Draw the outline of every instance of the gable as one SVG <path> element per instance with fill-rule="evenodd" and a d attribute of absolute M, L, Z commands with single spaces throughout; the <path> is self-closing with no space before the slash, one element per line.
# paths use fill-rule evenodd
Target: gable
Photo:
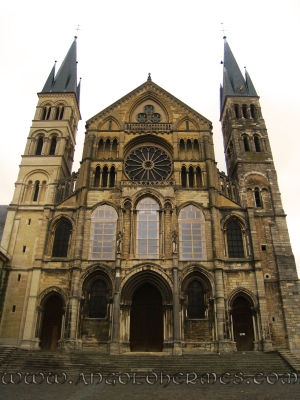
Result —
<path fill-rule="evenodd" d="M 211 122 L 199 113 L 151 81 L 148 81 L 135 89 L 88 120 L 87 123 L 88 128 L 97 130 L 102 129 L 104 121 L 110 118 L 114 121 L 113 125 L 116 127 L 118 126 L 123 127 L 125 123 L 145 123 L 141 118 L 141 114 L 146 114 L 145 107 L 149 106 L 153 107 L 152 119 L 146 120 L 152 123 L 172 123 L 171 129 L 177 129 L 182 120 L 188 118 L 197 122 L 190 123 L 192 127 L 199 127 L 201 129 L 211 129 Z"/>

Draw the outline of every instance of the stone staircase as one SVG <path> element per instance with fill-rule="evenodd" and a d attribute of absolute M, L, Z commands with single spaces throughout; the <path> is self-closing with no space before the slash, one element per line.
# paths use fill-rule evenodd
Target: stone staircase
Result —
<path fill-rule="evenodd" d="M 15 349 L 14 347 L 4 346 L 0 346 L 0 366 L 6 361 L 8 357 L 12 354 Z"/>
<path fill-rule="evenodd" d="M 180 356 L 169 356 L 162 353 L 132 353 L 116 356 L 112 356 L 95 351 L 62 352 L 58 351 L 32 351 L 17 349 L 5 358 L 0 366 L 0 374 L 5 372 L 10 373 L 57 373 L 74 374 L 98 372 L 105 376 L 111 373 L 119 374 L 125 372 L 131 375 L 135 373 L 139 376 L 144 376 L 151 373 L 173 375 L 179 373 L 190 373 L 195 372 L 198 376 L 205 373 L 214 373 L 218 375 L 226 373 L 234 374 L 239 372 L 246 376 L 262 373 L 266 375 L 273 372 L 279 375 L 290 372 L 295 372 L 295 368 L 290 365 L 280 353 L 276 351 L 263 353 L 259 352 L 210 353 L 200 354 L 187 354 Z"/>

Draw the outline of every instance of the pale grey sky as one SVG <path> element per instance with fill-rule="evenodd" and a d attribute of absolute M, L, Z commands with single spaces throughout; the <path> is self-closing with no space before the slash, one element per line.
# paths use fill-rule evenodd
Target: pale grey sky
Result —
<path fill-rule="evenodd" d="M 243 2 L 239 1 L 154 0 L 145 2 L 134 0 L 97 1 L 55 0 L 47 3 L 38 1 L 0 1 L 0 7 L 1 95 L 0 99 L 1 121 L 0 171 L 1 181 L 0 204 L 10 204 L 20 162 L 37 102 L 36 93 L 41 90 L 55 61 L 60 65 L 76 33 L 75 29 L 79 23 L 82 29 L 78 34 L 78 77 L 82 77 L 81 107 L 82 119 L 79 125 L 74 170 L 78 170 L 81 157 L 85 121 L 145 81 L 150 71 L 153 81 L 212 121 L 214 128 L 215 151 L 219 169 L 226 171 L 223 151 L 221 129 L 219 121 L 219 86 L 222 81 L 223 35 L 220 28 L 223 21 L 230 46 L 242 70 L 246 66 L 261 100 L 262 111 L 267 125 L 292 243 L 294 254 L 300 271 L 300 237 L 298 225 L 300 221 L 299 155 L 300 143 L 298 122 L 300 113 L 299 44 L 300 0 Z"/>

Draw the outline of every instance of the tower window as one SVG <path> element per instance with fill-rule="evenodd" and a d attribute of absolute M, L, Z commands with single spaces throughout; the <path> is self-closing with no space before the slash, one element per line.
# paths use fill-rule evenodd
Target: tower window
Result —
<path fill-rule="evenodd" d="M 243 140 L 244 148 L 245 152 L 249 152 L 250 151 L 249 140 L 247 135 L 243 135 Z"/>
<path fill-rule="evenodd" d="M 236 103 L 234 106 L 235 116 L 236 119 L 239 119 L 239 107 Z"/>
<path fill-rule="evenodd" d="M 260 192 L 259 188 L 255 188 L 254 191 L 254 195 L 255 203 L 256 207 L 262 207 L 261 195 Z"/>
<path fill-rule="evenodd" d="M 97 166 L 96 168 L 94 180 L 94 187 L 99 187 L 100 185 L 100 166 Z"/>
<path fill-rule="evenodd" d="M 247 107 L 244 103 L 242 106 L 242 110 L 243 118 L 247 119 Z"/>
<path fill-rule="evenodd" d="M 105 282 L 99 279 L 92 283 L 90 291 L 89 312 L 89 318 L 104 318 L 106 317 L 107 309 L 107 296 L 106 298 L 107 288 Z"/>
<path fill-rule="evenodd" d="M 57 139 L 54 135 L 54 137 L 52 137 L 50 147 L 49 155 L 55 155 L 55 152 L 57 143 Z"/>
<path fill-rule="evenodd" d="M 182 187 L 187 187 L 187 177 L 186 168 L 184 165 L 181 169 L 181 181 Z"/>
<path fill-rule="evenodd" d="M 203 187 L 202 186 L 202 178 L 201 171 L 200 167 L 197 167 L 196 170 L 196 180 L 197 188 Z"/>
<path fill-rule="evenodd" d="M 33 201 L 37 201 L 38 199 L 39 192 L 40 186 L 40 181 L 36 181 L 35 184 L 34 188 L 34 192 Z"/>
<path fill-rule="evenodd" d="M 188 172 L 189 180 L 189 187 L 192 188 L 194 187 L 194 170 L 192 166 L 190 166 L 189 169 L 189 174 Z"/>
<path fill-rule="evenodd" d="M 36 151 L 35 155 L 41 155 L 43 146 L 43 137 L 39 137 L 38 140 Z"/>
<path fill-rule="evenodd" d="M 108 168 L 106 165 L 103 169 L 102 176 L 102 187 L 107 187 L 108 185 Z"/>
<path fill-rule="evenodd" d="M 188 318 L 195 319 L 200 319 L 205 317 L 205 313 L 204 292 L 203 285 L 198 280 L 194 280 L 189 284 L 188 289 L 188 309 L 187 307 L 188 314 Z"/>
<path fill-rule="evenodd" d="M 257 116 L 256 112 L 256 108 L 252 103 L 250 106 L 250 112 L 251 118 L 256 119 L 256 114 Z"/>
<path fill-rule="evenodd" d="M 60 222 L 56 228 L 55 233 L 54 242 L 53 246 L 52 257 L 67 257 L 68 252 L 69 242 L 71 231 L 71 226 L 69 222 L 65 220 L 64 220 Z"/>
<path fill-rule="evenodd" d="M 256 134 L 254 137 L 254 143 L 255 151 L 257 152 L 261 152 L 260 140 L 258 136 Z"/>
<path fill-rule="evenodd" d="M 228 256 L 232 258 L 243 258 L 244 256 L 243 240 L 242 236 L 242 232 L 240 227 L 238 223 L 234 221 L 230 221 L 227 225 L 226 234 L 227 234 L 227 238 Z"/>
<path fill-rule="evenodd" d="M 44 107 L 42 119 L 45 120 L 49 120 L 51 112 L 51 107 L 49 106 L 45 106 L 47 107 Z"/>
<path fill-rule="evenodd" d="M 110 170 L 110 178 L 109 187 L 114 187 L 115 185 L 115 168 L 113 165 Z"/>
<path fill-rule="evenodd" d="M 59 106 L 56 108 L 56 112 L 55 119 L 58 120 L 62 120 L 63 118 L 64 112 L 64 108 L 63 106 Z"/>

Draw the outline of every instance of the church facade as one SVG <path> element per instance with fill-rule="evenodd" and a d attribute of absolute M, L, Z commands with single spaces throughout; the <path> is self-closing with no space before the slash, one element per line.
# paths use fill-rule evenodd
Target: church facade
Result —
<path fill-rule="evenodd" d="M 76 349 L 95 348 L 114 354 L 139 351 L 175 354 L 191 351 L 263 351 L 286 347 L 296 353 L 300 347 L 299 284 L 280 196 L 270 144 L 257 93 L 248 73 L 242 75 L 226 39 L 224 46 L 224 71 L 221 92 L 221 120 L 228 176 L 218 170 L 214 156 L 212 126 L 209 120 L 154 83 L 149 75 L 146 82 L 87 121 L 82 159 L 79 172 L 72 172 L 73 156 L 78 122 L 81 118 L 79 105 L 80 87 L 76 81 L 76 38 L 58 72 L 53 68 L 41 92 L 21 163 L 13 199 L 9 207 L 1 245 L 6 253 L 1 280 L 1 305 L 0 344 L 17 346 L 29 349 Z"/>

